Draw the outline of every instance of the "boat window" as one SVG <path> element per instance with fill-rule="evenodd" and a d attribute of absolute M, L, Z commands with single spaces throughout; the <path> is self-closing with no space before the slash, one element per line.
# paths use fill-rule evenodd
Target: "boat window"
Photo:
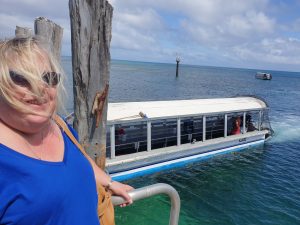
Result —
<path fill-rule="evenodd" d="M 181 144 L 190 143 L 194 143 L 198 141 L 202 141 L 203 135 L 203 121 L 202 117 L 190 117 L 186 118 L 181 118 Z"/>
<path fill-rule="evenodd" d="M 162 148 L 170 146 L 174 146 L 177 145 L 177 120 L 175 119 L 164 119 L 162 120 L 156 120 L 151 122 L 151 149 L 155 149 Z"/>
<path fill-rule="evenodd" d="M 106 131 L 106 157 L 109 158 L 111 157 L 111 150 L 110 135 L 110 127 L 112 126 L 107 126 Z"/>
<path fill-rule="evenodd" d="M 262 112 L 261 125 L 260 123 L 261 130 L 267 130 L 271 131 L 271 135 L 273 132 L 273 130 L 272 130 L 269 118 L 269 114 L 268 116 L 269 112 L 268 109 L 264 109 Z"/>
<path fill-rule="evenodd" d="M 243 113 L 241 112 L 237 113 L 232 113 L 227 115 L 227 135 L 229 136 L 231 135 L 235 135 L 243 133 Z"/>
<path fill-rule="evenodd" d="M 246 113 L 246 131 L 249 132 L 257 131 L 259 128 L 259 111 L 251 111 Z"/>
<path fill-rule="evenodd" d="M 211 116 L 207 116 L 206 119 L 206 140 L 222 137 L 224 137 L 224 114 L 219 114 L 221 115 Z"/>
<path fill-rule="evenodd" d="M 132 123 L 132 121 L 129 125 L 129 123 L 121 124 L 116 124 L 115 127 L 115 154 L 116 156 L 133 153 L 139 152 L 148 150 L 147 149 L 147 126 L 146 122 L 138 122 Z"/>

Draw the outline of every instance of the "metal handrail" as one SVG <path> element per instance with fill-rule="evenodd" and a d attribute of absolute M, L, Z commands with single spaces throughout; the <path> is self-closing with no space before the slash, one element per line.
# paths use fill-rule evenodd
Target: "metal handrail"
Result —
<path fill-rule="evenodd" d="M 134 201 L 147 198 L 156 195 L 161 194 L 165 194 L 169 196 L 171 202 L 171 206 L 170 215 L 169 225 L 178 225 L 179 220 L 180 206 L 180 198 L 178 193 L 175 188 L 167 184 L 163 183 L 158 183 L 156 184 L 140 188 L 134 190 L 129 192 L 129 194 L 133 200 Z M 112 196 L 112 201 L 114 205 L 119 205 L 123 203 L 124 203 L 124 199 L 120 197 L 116 196 Z"/>

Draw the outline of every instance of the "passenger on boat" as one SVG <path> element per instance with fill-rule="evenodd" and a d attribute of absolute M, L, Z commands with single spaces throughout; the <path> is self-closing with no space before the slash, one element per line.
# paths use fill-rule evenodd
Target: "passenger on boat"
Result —
<path fill-rule="evenodd" d="M 56 113 L 58 102 L 62 100 L 59 96 L 61 95 L 63 75 L 61 68 L 53 58 L 41 45 L 37 38 L 17 38 L 0 42 L 0 224 L 17 224 L 24 225 L 41 224 L 54 225 L 99 225 L 97 210 L 97 199 L 96 180 L 116 195 L 123 197 L 127 201 L 122 207 L 133 202 L 127 192 L 133 187 L 114 181 L 89 158 L 85 158 L 69 138 L 52 119 Z M 76 137 L 75 131 L 70 127 Z"/>
<path fill-rule="evenodd" d="M 232 126 L 233 128 L 231 132 L 231 136 L 232 135 L 240 134 L 241 132 L 241 118 L 242 117 L 238 116 L 234 119 L 234 121 Z"/>
<path fill-rule="evenodd" d="M 121 126 L 119 126 L 116 130 L 115 134 L 117 139 L 118 143 L 115 144 L 120 144 L 122 142 L 126 142 L 126 136 L 125 129 Z"/>
<path fill-rule="evenodd" d="M 252 120 L 251 115 L 246 115 L 246 126 L 247 132 L 251 132 L 252 131 L 258 130 L 254 125 L 252 122 Z"/>

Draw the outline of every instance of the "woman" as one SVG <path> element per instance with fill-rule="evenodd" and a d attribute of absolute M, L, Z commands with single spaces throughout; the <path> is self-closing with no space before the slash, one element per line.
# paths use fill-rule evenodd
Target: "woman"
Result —
<path fill-rule="evenodd" d="M 241 117 L 239 116 L 237 117 L 236 117 L 233 123 L 233 128 L 231 132 L 231 135 L 236 135 L 241 133 Z"/>
<path fill-rule="evenodd" d="M 91 159 L 86 159 L 67 136 L 52 119 L 56 112 L 60 93 L 62 88 L 62 71 L 51 55 L 46 52 L 36 38 L 16 38 L 11 40 L 0 42 L 0 224 L 39 225 L 76 225 L 99 225 L 97 213 L 97 195 L 95 179 L 104 186 L 111 190 L 113 194 L 121 196 L 127 201 L 122 206 L 133 203 L 127 192 L 133 187 L 116 182 L 111 182 L 111 178 L 95 165 Z"/>

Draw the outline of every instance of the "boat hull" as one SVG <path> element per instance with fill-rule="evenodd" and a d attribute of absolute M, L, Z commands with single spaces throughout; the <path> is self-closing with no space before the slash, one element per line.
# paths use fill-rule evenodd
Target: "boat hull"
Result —
<path fill-rule="evenodd" d="M 107 165 L 107 169 L 111 176 L 114 180 L 121 181 L 148 174 L 183 166 L 189 163 L 203 160 L 227 153 L 239 151 L 263 144 L 265 140 L 266 131 L 259 131 L 222 138 L 214 139 L 192 144 L 186 144 L 178 146 L 174 146 L 150 151 L 131 154 L 130 157 L 126 156 L 108 160 Z"/>
<path fill-rule="evenodd" d="M 255 75 L 256 79 L 267 80 L 271 80 L 272 79 L 272 75 L 268 73 L 258 73 Z"/>

